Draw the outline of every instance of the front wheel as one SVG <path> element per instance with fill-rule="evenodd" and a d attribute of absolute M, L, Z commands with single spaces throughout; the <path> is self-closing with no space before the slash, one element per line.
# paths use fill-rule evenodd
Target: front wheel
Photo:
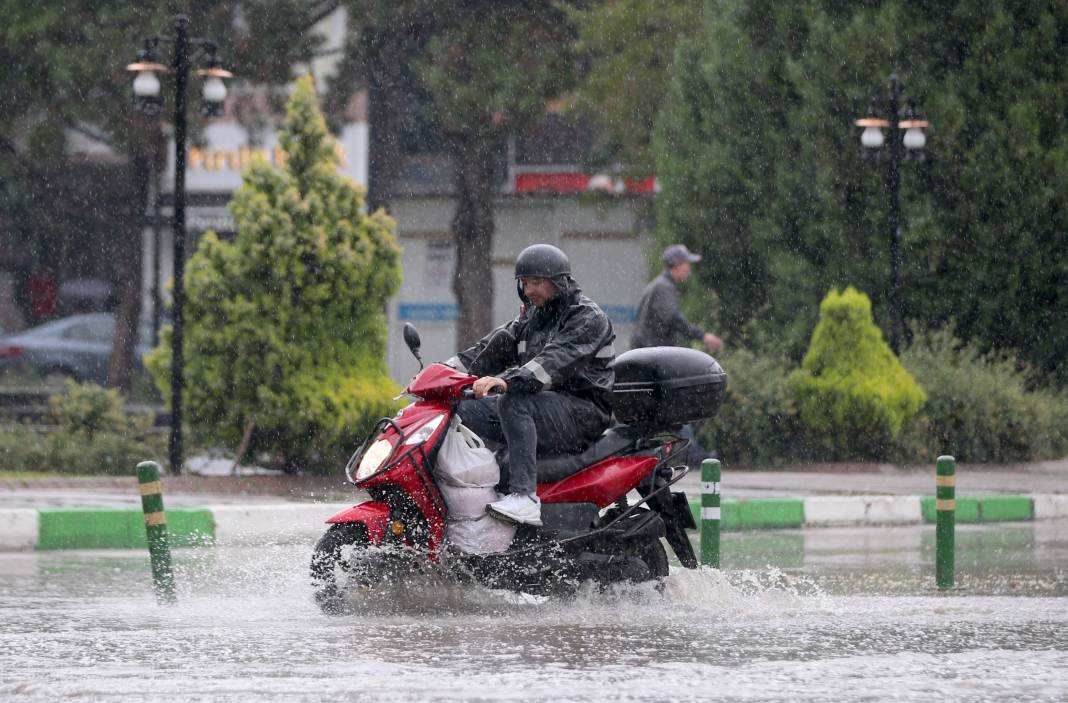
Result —
<path fill-rule="evenodd" d="M 338 614 L 344 610 L 347 591 L 359 585 L 369 588 L 372 584 L 370 571 L 367 567 L 368 556 L 373 545 L 370 540 L 365 526 L 357 524 L 333 524 L 319 540 L 315 547 L 311 561 L 310 572 L 316 601 L 325 614 Z"/>

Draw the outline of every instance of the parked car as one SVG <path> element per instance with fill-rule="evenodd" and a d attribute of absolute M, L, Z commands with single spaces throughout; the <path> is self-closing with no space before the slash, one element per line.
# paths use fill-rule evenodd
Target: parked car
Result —
<path fill-rule="evenodd" d="M 76 314 L 0 338 L 0 374 L 20 374 L 27 373 L 41 377 L 47 385 L 57 385 L 67 378 L 82 382 L 106 383 L 115 330 L 115 316 L 109 313 Z M 139 327 L 139 342 L 135 349 L 135 369 L 142 370 L 141 359 L 151 348 L 152 338 L 151 323 L 142 323 Z"/>

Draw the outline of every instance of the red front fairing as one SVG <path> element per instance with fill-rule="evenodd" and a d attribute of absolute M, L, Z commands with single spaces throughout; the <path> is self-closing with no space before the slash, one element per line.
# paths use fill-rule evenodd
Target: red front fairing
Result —
<path fill-rule="evenodd" d="M 452 412 L 450 406 L 442 402 L 419 401 L 406 408 L 379 436 L 399 447 L 390 461 L 392 466 L 356 484 L 362 489 L 374 492 L 375 487 L 396 486 L 409 498 L 426 520 L 429 533 L 427 548 L 433 556 L 444 540 L 444 530 L 446 510 L 443 500 L 430 475 L 432 468 L 429 464 L 427 454 L 440 442 L 443 435 L 448 429 Z M 424 424 L 441 414 L 447 414 L 445 418 L 425 442 L 408 446 L 401 444 L 405 437 L 418 430 Z"/>
<path fill-rule="evenodd" d="M 631 457 L 609 457 L 558 482 L 538 485 L 537 492 L 543 503 L 592 502 L 602 508 L 607 507 L 638 485 L 643 478 L 656 466 L 659 460 L 656 456 L 633 456 Z"/>
<path fill-rule="evenodd" d="M 357 485 L 365 490 L 384 483 L 399 483 L 400 474 L 409 472 L 413 467 L 409 460 L 413 457 L 420 459 L 441 441 L 443 434 L 447 431 L 452 414 L 452 409 L 446 402 L 418 401 L 402 410 L 382 432 L 375 439 L 388 439 L 396 448 L 387 465 L 392 464 L 388 468 L 363 480 L 357 481 Z M 428 438 L 418 444 L 403 445 L 404 439 L 443 413 L 446 417 Z M 431 467 L 424 467 L 429 471 Z"/>
<path fill-rule="evenodd" d="M 390 514 L 390 508 L 386 504 L 376 501 L 368 501 L 343 510 L 333 515 L 325 521 L 329 523 L 359 523 L 366 526 L 370 541 L 375 544 L 380 544 L 385 534 Z"/>
<path fill-rule="evenodd" d="M 406 393 L 428 400 L 458 399 L 463 388 L 472 384 L 477 378 L 440 363 L 432 363 L 420 371 L 409 384 Z"/>

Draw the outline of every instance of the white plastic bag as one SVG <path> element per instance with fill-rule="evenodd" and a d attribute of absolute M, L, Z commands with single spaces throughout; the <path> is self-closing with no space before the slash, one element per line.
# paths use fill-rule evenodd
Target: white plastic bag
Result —
<path fill-rule="evenodd" d="M 516 530 L 516 526 L 499 520 L 488 515 L 484 515 L 476 520 L 449 520 L 446 525 L 446 540 L 462 551 L 469 554 L 483 554 L 501 552 L 506 550 L 510 546 Z"/>
<path fill-rule="evenodd" d="M 484 444 L 480 438 L 460 423 L 459 417 L 454 415 L 438 453 L 435 473 L 439 481 L 455 486 L 486 488 L 492 488 L 499 482 L 500 470 L 493 453 Z"/>
<path fill-rule="evenodd" d="M 447 507 L 448 517 L 455 518 L 477 519 L 486 515 L 486 506 L 490 503 L 497 501 L 499 497 L 496 491 L 490 487 L 462 486 L 455 486 L 439 479 L 438 486 Z"/>

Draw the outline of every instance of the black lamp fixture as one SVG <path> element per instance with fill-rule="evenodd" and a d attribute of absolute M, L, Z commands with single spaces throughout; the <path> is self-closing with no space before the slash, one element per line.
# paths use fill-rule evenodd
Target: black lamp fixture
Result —
<path fill-rule="evenodd" d="M 233 77 L 232 73 L 222 68 L 221 63 L 217 56 L 217 51 L 214 44 L 207 44 L 206 49 L 205 67 L 198 70 L 197 74 L 204 79 L 202 91 L 202 117 L 217 117 L 223 114 L 224 103 L 227 96 L 227 89 L 223 79 L 228 79 Z"/>
<path fill-rule="evenodd" d="M 135 107 L 141 112 L 149 116 L 157 116 L 162 105 L 161 92 L 161 84 L 158 74 L 169 73 L 169 68 L 155 59 L 159 41 L 158 37 L 145 38 L 145 45 L 138 55 L 138 61 L 127 66 L 127 70 L 136 73 L 133 85 Z"/>
<path fill-rule="evenodd" d="M 914 99 L 902 95 L 902 86 L 896 74 L 890 74 L 889 91 L 886 95 L 874 95 L 866 117 L 855 120 L 855 125 L 863 130 L 860 139 L 867 159 L 879 160 L 887 140 L 884 130 L 888 130 L 889 142 L 889 156 L 886 175 L 886 182 L 889 199 L 889 219 L 891 254 L 891 303 L 892 317 L 890 345 L 895 354 L 899 354 L 904 334 L 904 311 L 899 272 L 902 266 L 901 238 L 900 189 L 901 164 L 905 160 L 920 161 L 924 159 L 924 149 L 927 140 L 925 130 L 931 125 L 919 115 Z"/>
<path fill-rule="evenodd" d="M 186 106 L 186 89 L 190 67 L 197 63 L 203 63 L 197 74 L 203 78 L 202 99 L 202 114 L 209 117 L 221 115 L 227 92 L 224 80 L 234 75 L 221 67 L 215 42 L 188 35 L 189 18 L 179 14 L 175 19 L 173 36 L 156 35 L 146 38 L 137 62 L 128 65 L 126 69 L 136 74 L 133 84 L 135 106 L 149 116 L 159 115 L 162 105 L 160 75 L 173 72 L 175 161 L 173 227 L 173 257 L 174 277 L 172 323 L 171 430 L 169 448 L 169 461 L 172 473 L 181 474 L 183 460 L 182 437 L 182 396 L 184 385 L 183 328 L 185 236 L 185 180 L 187 111 Z M 170 66 L 160 63 L 158 58 L 160 43 L 171 43 L 174 50 Z"/>

